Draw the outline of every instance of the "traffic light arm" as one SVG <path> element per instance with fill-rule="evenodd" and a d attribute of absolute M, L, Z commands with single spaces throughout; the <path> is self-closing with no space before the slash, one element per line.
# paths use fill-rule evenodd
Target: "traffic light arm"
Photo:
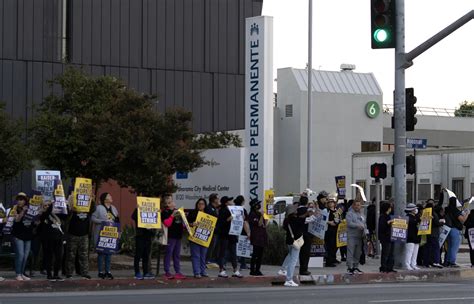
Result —
<path fill-rule="evenodd" d="M 472 19 L 474 19 L 474 10 L 472 10 L 457 20 L 447 27 L 436 34 L 430 38 L 408 53 L 405 54 L 405 59 L 403 64 L 403 68 L 410 68 L 413 64 L 413 60 L 417 57 L 449 35 L 461 27 Z"/>

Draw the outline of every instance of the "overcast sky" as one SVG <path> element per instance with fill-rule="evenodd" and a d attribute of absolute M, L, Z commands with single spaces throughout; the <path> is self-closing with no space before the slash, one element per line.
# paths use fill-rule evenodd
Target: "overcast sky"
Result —
<path fill-rule="evenodd" d="M 333 71 L 339 69 L 341 63 L 356 64 L 356 72 L 373 72 L 384 92 L 384 103 L 392 103 L 392 92 L 394 88 L 394 50 L 372 50 L 370 46 L 370 0 L 313 0 L 313 68 Z M 474 20 L 471 21 L 414 60 L 414 65 L 406 71 L 406 87 L 414 87 L 418 99 L 417 106 L 429 107 L 456 108 L 463 100 L 474 101 Z M 274 62 L 276 79 L 276 69 L 286 67 L 304 68 L 307 62 L 308 36 L 308 0 L 263 0 L 263 15 L 274 17 Z M 408 52 L 474 8 L 474 0 L 405 0 L 406 52 Z"/>

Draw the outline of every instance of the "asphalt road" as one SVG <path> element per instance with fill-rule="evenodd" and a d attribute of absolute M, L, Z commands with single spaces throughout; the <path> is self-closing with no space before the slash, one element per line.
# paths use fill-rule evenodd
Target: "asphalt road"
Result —
<path fill-rule="evenodd" d="M 341 286 L 317 286 L 294 288 L 275 287 L 265 288 L 233 288 L 211 289 L 184 289 L 162 290 L 130 290 L 99 292 L 38 293 L 20 294 L 0 294 L 0 304 L 57 304 L 91 304 L 96 303 L 127 304 L 164 303 L 187 303 L 191 304 L 204 303 L 228 304 L 237 303 L 270 303 L 275 304 L 304 303 L 319 304 L 326 303 L 345 304 L 368 303 L 372 304 L 383 303 L 474 303 L 474 280 L 454 283 L 412 283 L 355 285 Z"/>

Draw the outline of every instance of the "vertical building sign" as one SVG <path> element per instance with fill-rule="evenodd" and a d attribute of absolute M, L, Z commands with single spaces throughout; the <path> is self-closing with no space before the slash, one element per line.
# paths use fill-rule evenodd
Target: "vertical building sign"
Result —
<path fill-rule="evenodd" d="M 246 18 L 246 29 L 245 52 L 246 63 L 245 84 L 245 114 L 246 138 L 245 146 L 247 150 L 245 162 L 245 179 L 246 199 L 252 199 L 256 198 L 263 200 L 265 190 L 270 190 L 273 186 L 273 18 L 264 16 Z"/>

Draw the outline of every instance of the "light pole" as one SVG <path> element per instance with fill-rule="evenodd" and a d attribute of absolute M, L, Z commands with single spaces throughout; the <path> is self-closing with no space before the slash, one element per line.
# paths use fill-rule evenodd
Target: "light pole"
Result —
<path fill-rule="evenodd" d="M 307 148 L 307 183 L 306 188 L 310 189 L 311 183 L 311 169 L 312 165 L 311 160 L 311 138 L 312 134 L 311 129 L 311 115 L 312 93 L 312 25 L 313 5 L 313 1 L 309 0 L 309 6 L 308 29 L 308 93 L 308 115 Z"/>

